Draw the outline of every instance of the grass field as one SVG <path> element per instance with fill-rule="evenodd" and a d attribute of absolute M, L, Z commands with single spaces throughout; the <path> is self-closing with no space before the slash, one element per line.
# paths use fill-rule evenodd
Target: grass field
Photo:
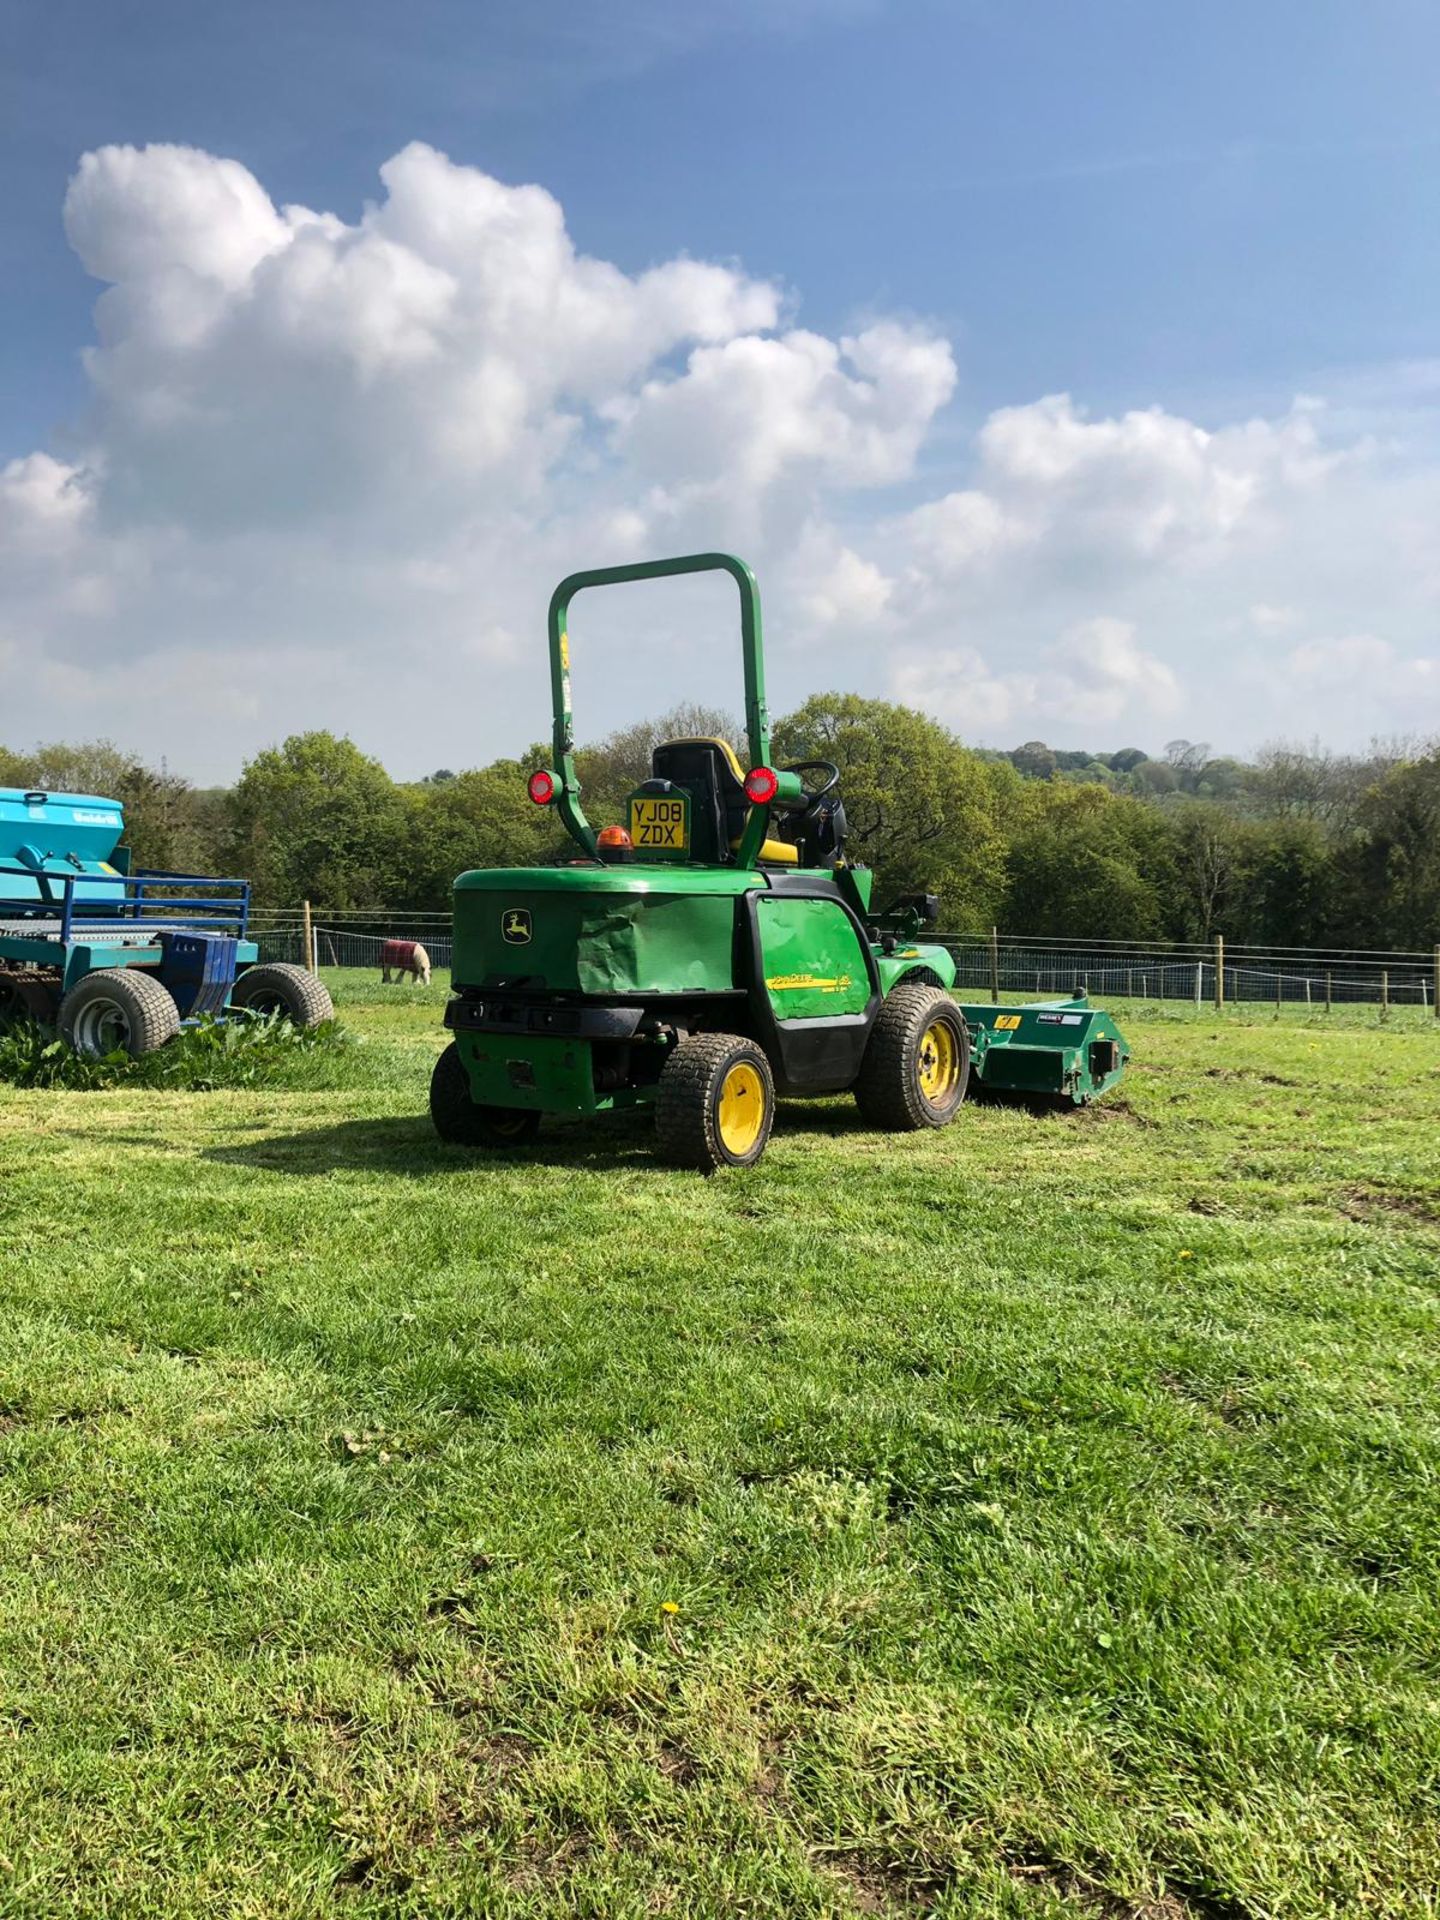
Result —
<path fill-rule="evenodd" d="M 0 1091 L 0 1916 L 919 1915 L 1182 1920 L 1440 1913 L 1440 1028 L 1434 1023 L 1132 1016 L 1137 1066 L 1121 1098 L 1074 1117 L 971 1108 L 944 1134 L 885 1139 L 862 1130 L 848 1101 L 789 1108 L 759 1169 L 706 1181 L 658 1167 L 637 1122 L 552 1133 L 532 1152 L 479 1164 L 435 1143 L 423 1107 L 444 994 L 339 976 L 341 1018 L 362 1041 L 277 1088 Z"/>

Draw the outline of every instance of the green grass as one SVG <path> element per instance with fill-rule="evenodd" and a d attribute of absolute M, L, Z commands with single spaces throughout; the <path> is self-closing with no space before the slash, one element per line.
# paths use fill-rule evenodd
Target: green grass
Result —
<path fill-rule="evenodd" d="M 1121 1096 L 1078 1116 L 973 1108 L 941 1135 L 874 1137 L 844 1101 L 788 1109 L 760 1168 L 706 1182 L 658 1167 L 639 1121 L 547 1133 L 538 1149 L 479 1163 L 436 1144 L 423 1111 L 445 989 L 383 988 L 339 975 L 340 1016 L 358 1039 L 303 1086 L 0 1088 L 0 1915 L 296 1916 L 917 1914 L 1175 1920 L 1440 1913 L 1440 1312 L 1440 1033 L 1436 1023 L 1131 1016 L 1137 1067 Z"/>

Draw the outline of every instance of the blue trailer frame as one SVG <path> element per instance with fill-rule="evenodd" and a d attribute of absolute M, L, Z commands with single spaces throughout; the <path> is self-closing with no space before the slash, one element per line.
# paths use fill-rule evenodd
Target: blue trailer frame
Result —
<path fill-rule="evenodd" d="M 224 1015 L 238 973 L 258 961 L 258 947 L 247 936 L 250 901 L 249 883 L 241 879 L 147 870 L 129 874 L 38 875 L 24 865 L 0 862 L 0 961 L 39 971 L 29 998 L 55 1005 L 79 980 L 100 969 L 137 968 L 151 972 L 171 991 L 183 1026 Z M 10 890 L 20 878 L 27 882 L 26 894 L 16 897 Z M 94 899 L 92 890 L 103 888 L 104 899 Z"/>
<path fill-rule="evenodd" d="M 89 973 L 103 968 L 144 968 L 157 974 L 177 1000 L 183 1026 L 223 1013 L 238 971 L 258 961 L 258 946 L 247 937 L 251 885 L 244 879 L 159 871 L 47 874 L 17 862 L 0 862 L 0 962 L 18 963 L 58 975 L 57 990 L 61 996 Z M 6 883 L 23 879 L 27 884 L 24 895 L 12 893 Z M 104 897 L 86 902 L 85 889 L 103 889 Z"/>
<path fill-rule="evenodd" d="M 0 1026 L 28 1017 L 57 1027 L 66 1042 L 92 1058 L 120 1049 L 137 1058 L 166 1044 L 178 1030 L 205 1020 L 277 1015 L 311 1029 L 334 1016 L 330 996 L 310 971 L 287 962 L 261 964 L 257 943 L 249 937 L 250 883 L 241 878 L 147 869 L 132 872 L 121 803 L 101 796 L 0 787 Z"/>

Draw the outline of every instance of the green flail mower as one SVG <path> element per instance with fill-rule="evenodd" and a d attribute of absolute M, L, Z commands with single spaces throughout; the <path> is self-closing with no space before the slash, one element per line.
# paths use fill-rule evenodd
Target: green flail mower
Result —
<path fill-rule="evenodd" d="M 914 896 L 874 913 L 871 870 L 848 859 L 839 769 L 826 761 L 773 768 L 765 696 L 759 595 L 751 569 L 733 556 L 711 553 L 575 573 L 558 585 L 548 610 L 555 767 L 530 774 L 530 799 L 555 810 L 580 855 L 558 866 L 467 871 L 455 881 L 452 996 L 444 1020 L 454 1037 L 433 1071 L 430 1112 L 443 1140 L 504 1150 L 533 1140 L 544 1114 L 573 1117 L 653 1106 L 661 1152 L 675 1164 L 707 1171 L 755 1163 L 771 1135 L 776 1099 L 853 1093 L 867 1122 L 888 1131 L 943 1126 L 954 1118 L 972 1085 L 992 1096 L 1082 1106 L 1119 1080 L 1129 1053 L 1115 1022 L 1083 998 L 1013 1007 L 955 1002 L 952 955 L 919 937 L 939 916 L 934 895 Z M 656 746 L 650 776 L 628 797 L 626 823 L 595 830 L 584 813 L 575 768 L 567 622 L 570 602 L 580 590 L 712 570 L 727 572 L 739 588 L 749 769 L 725 740 L 691 737 Z"/>

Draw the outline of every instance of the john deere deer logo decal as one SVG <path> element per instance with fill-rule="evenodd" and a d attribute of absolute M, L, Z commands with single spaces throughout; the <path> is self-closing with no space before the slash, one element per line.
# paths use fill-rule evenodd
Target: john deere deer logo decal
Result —
<path fill-rule="evenodd" d="M 511 944 L 524 944 L 530 942 L 532 935 L 532 917 L 530 911 L 525 909 L 507 909 L 502 916 L 502 933 L 504 941 Z"/>

